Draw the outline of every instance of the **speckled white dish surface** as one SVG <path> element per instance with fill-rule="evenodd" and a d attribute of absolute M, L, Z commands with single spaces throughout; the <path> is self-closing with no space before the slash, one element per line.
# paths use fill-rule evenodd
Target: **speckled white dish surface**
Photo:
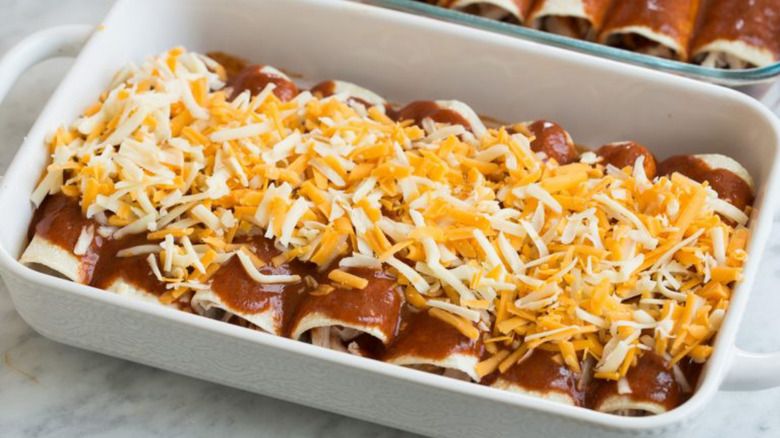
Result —
<path fill-rule="evenodd" d="M 734 347 L 735 337 L 771 226 L 773 208 L 770 195 L 777 190 L 780 131 L 776 117 L 754 100 L 730 90 L 497 35 L 353 3 L 325 0 L 206 1 L 202 0 L 121 0 L 77 57 L 77 61 L 38 118 L 0 186 L 0 209 L 16 213 L 0 218 L 0 267 L 18 313 L 37 331 L 55 340 L 208 380 L 409 430 L 436 436 L 566 436 L 575 431 L 579 437 L 631 434 L 664 434 L 689 426 L 724 382 L 733 387 L 758 388 L 778 385 L 778 355 L 749 355 Z M 641 418 L 623 418 L 554 403 L 330 351 L 111 294 L 32 271 L 17 263 L 32 212 L 29 196 L 47 159 L 42 139 L 52 127 L 71 120 L 106 87 L 114 71 L 130 60 L 138 60 L 176 45 L 199 51 L 221 50 L 280 67 L 313 79 L 337 77 L 363 84 L 399 102 L 419 98 L 455 98 L 471 103 L 480 113 L 504 120 L 546 118 L 558 121 L 585 144 L 599 144 L 607 139 L 630 138 L 646 143 L 657 156 L 708 151 L 727 154 L 744 164 L 758 184 L 749 262 L 698 389 L 689 402 L 665 415 Z M 76 52 L 88 29 L 62 28 L 40 33 L 10 52 L 0 65 L 0 98 L 23 68 L 46 56 Z"/>

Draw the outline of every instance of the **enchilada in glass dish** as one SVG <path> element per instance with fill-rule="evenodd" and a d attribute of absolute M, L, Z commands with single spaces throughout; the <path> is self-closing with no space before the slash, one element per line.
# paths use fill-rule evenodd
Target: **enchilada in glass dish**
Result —
<path fill-rule="evenodd" d="M 415 0 L 363 0 L 364 2 L 490 31 L 681 75 L 712 83 L 740 88 L 755 97 L 763 95 L 769 88 L 768 83 L 780 76 L 778 36 L 780 32 L 779 5 L 774 1 L 745 2 L 734 0 L 648 2 L 644 0 L 620 2 L 579 0 L 522 2 L 504 1 L 443 2 L 439 5 Z"/>

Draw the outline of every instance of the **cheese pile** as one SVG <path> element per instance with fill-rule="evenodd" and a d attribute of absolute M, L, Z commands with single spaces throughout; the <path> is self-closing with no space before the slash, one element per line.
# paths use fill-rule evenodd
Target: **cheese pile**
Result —
<path fill-rule="evenodd" d="M 100 224 L 95 233 L 116 238 L 146 232 L 148 244 L 125 249 L 118 256 L 147 256 L 152 270 L 168 289 L 162 302 L 187 301 L 194 290 L 207 288 L 210 275 L 235 252 L 255 282 L 305 282 L 299 276 L 268 276 L 256 270 L 262 263 L 250 250 L 234 243 L 235 236 L 257 233 L 274 240 L 283 253 L 273 263 L 299 258 L 327 271 L 352 267 L 381 267 L 396 273 L 409 303 L 447 321 L 469 338 L 482 338 L 491 356 L 476 367 L 480 376 L 507 369 L 537 348 L 555 351 L 575 372 L 591 366 L 597 378 L 619 380 L 646 349 L 659 353 L 675 366 L 681 359 L 706 360 L 746 258 L 747 214 L 718 199 L 714 191 L 679 174 L 648 181 L 640 158 L 633 168 L 604 167 L 594 153 L 584 153 L 581 162 L 561 166 L 530 150 L 529 135 L 501 129 L 473 130 L 424 120 L 421 127 L 392 121 L 381 106 L 367 108 L 342 94 L 320 99 L 305 90 L 287 103 L 273 95 L 273 83 L 254 97 L 245 92 L 231 102 L 226 99 L 224 68 L 208 57 L 176 48 L 118 73 L 109 90 L 69 128 L 61 127 L 50 139 L 52 161 L 32 198 L 36 205 L 53 192 L 80 198 L 83 213 Z M 360 290 L 366 282 L 341 270 L 329 278 Z"/>

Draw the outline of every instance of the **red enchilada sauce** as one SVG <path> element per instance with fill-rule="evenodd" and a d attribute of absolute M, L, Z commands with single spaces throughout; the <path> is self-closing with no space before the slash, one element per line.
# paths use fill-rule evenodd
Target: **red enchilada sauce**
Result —
<path fill-rule="evenodd" d="M 687 51 L 687 47 L 692 35 L 699 7 L 699 0 L 622 0 L 615 3 L 606 21 L 601 38 L 602 40 L 613 31 L 632 26 L 637 26 L 671 38 L 681 47 L 683 51 Z M 657 44 L 635 34 L 628 34 L 629 38 L 644 41 L 648 43 Z M 680 53 L 680 58 L 687 58 L 686 53 Z"/>
<path fill-rule="evenodd" d="M 569 369 L 557 353 L 540 349 L 536 349 L 529 357 L 511 367 L 504 373 L 497 376 L 513 385 L 528 391 L 543 393 L 556 392 L 571 396 L 576 405 L 585 405 L 585 393 L 579 390 L 577 386 L 581 376 Z"/>
<path fill-rule="evenodd" d="M 326 97 L 331 96 L 335 93 L 336 83 L 332 80 L 327 80 L 329 81 L 324 81 L 317 84 L 310 89 L 310 91 L 315 97 L 322 98 Z"/>
<path fill-rule="evenodd" d="M 558 164 L 563 165 L 571 163 L 579 159 L 579 155 L 567 132 L 559 124 L 545 120 L 540 120 L 528 124 L 526 128 L 534 137 L 530 145 L 533 152 L 543 152 L 547 157 L 555 160 Z"/>
<path fill-rule="evenodd" d="M 695 156 L 677 156 L 666 159 L 658 165 L 658 174 L 662 176 L 670 176 L 675 171 L 700 183 L 707 182 L 718 194 L 720 198 L 743 210 L 753 201 L 752 191 L 749 184 L 739 176 L 727 169 L 713 169 L 703 160 Z"/>
<path fill-rule="evenodd" d="M 388 342 L 392 341 L 398 329 L 403 299 L 398 289 L 396 278 L 382 270 L 363 268 L 352 268 L 345 271 L 351 274 L 368 280 L 368 285 L 362 290 L 336 286 L 335 290 L 325 295 L 309 295 L 303 301 L 287 334 L 291 334 L 304 317 L 317 314 L 327 318 L 358 326 L 366 326 L 378 329 L 386 338 Z M 326 277 L 319 280 L 326 283 Z"/>
<path fill-rule="evenodd" d="M 117 252 L 123 249 L 152 243 L 142 234 L 137 234 L 118 239 L 105 239 L 99 261 L 96 265 L 91 285 L 103 289 L 110 287 L 114 282 L 120 279 L 141 289 L 159 296 L 167 290 L 164 283 L 160 282 L 154 274 L 147 260 L 148 254 L 139 255 L 128 257 L 116 257 Z"/>
<path fill-rule="evenodd" d="M 597 32 L 602 27 L 604 19 L 612 4 L 612 0 L 583 0 L 584 9 L 588 17 L 590 17 L 593 27 Z"/>
<path fill-rule="evenodd" d="M 481 339 L 473 340 L 464 335 L 451 325 L 430 315 L 425 311 L 412 310 L 408 305 L 403 314 L 403 318 L 400 324 L 400 331 L 394 343 L 389 346 L 386 353 L 382 359 L 387 361 L 404 356 L 412 356 L 421 357 L 432 360 L 441 360 L 453 354 L 459 354 L 482 356 L 483 346 Z"/>
<path fill-rule="evenodd" d="M 533 0 L 510 0 L 517 8 L 518 15 L 507 10 L 505 15 L 501 20 L 510 23 L 521 24 L 526 20 L 529 11 L 534 2 Z M 475 2 L 465 7 L 457 7 L 458 10 L 470 14 L 477 15 L 481 15 L 483 11 L 481 2 Z M 437 4 L 440 6 L 451 9 L 456 8 L 457 0 L 428 0 L 429 3 Z"/>
<path fill-rule="evenodd" d="M 35 211 L 31 224 L 28 230 L 28 240 L 32 240 L 33 236 L 38 235 L 72 254 L 74 248 L 84 227 L 94 226 L 96 230 L 98 224 L 84 216 L 77 200 L 61 193 L 47 196 L 39 207 Z M 86 254 L 79 256 L 81 272 L 79 274 L 82 283 L 89 284 L 92 280 L 95 267 L 100 257 L 103 240 L 95 231 L 95 236 Z"/>
<path fill-rule="evenodd" d="M 310 89 L 310 92 L 316 97 L 320 99 L 331 96 L 336 94 L 336 82 L 332 80 L 328 80 L 319 83 Z M 368 108 L 374 105 L 359 97 L 349 96 L 347 100 L 349 102 L 359 103 L 367 108 Z M 388 105 L 385 109 L 391 110 Z M 390 112 L 388 110 L 388 115 Z"/>
<path fill-rule="evenodd" d="M 235 311 L 248 314 L 256 314 L 272 309 L 276 326 L 280 329 L 278 334 L 287 334 L 284 328 L 288 325 L 305 295 L 305 285 L 303 281 L 295 283 L 262 284 L 255 281 L 247 274 L 238 257 L 232 257 L 229 261 L 222 265 L 213 276 L 211 282 L 211 288 L 227 307 Z M 302 277 L 306 274 L 306 270 L 301 263 L 286 263 L 274 268 L 270 261 L 274 254 L 266 248 L 275 249 L 264 240 L 256 246 L 256 255 L 268 264 L 257 269 L 264 275 L 287 275 L 296 274 Z"/>
<path fill-rule="evenodd" d="M 233 89 L 229 99 L 233 100 L 245 90 L 249 90 L 252 95 L 259 94 L 268 84 L 272 83 L 276 86 L 272 92 L 282 101 L 285 102 L 291 100 L 298 94 L 298 90 L 296 86 L 292 81 L 271 72 L 263 72 L 264 65 L 256 64 L 245 67 L 233 76 L 228 78 L 227 85 Z"/>
<path fill-rule="evenodd" d="M 456 125 L 460 125 L 470 130 L 471 126 L 467 120 L 456 111 L 441 107 L 436 101 L 415 101 L 402 108 L 393 115 L 396 121 L 412 120 L 415 125 L 421 126 L 422 120 L 428 117 L 435 122 Z"/>
<path fill-rule="evenodd" d="M 775 60 L 780 59 L 780 4 L 775 0 L 711 0 L 704 18 L 693 45 L 695 52 L 707 45 L 719 40 L 731 42 L 741 41 L 760 50 L 767 50 L 772 54 Z"/>
<path fill-rule="evenodd" d="M 129 257 L 116 257 L 117 252 L 123 249 L 150 243 L 144 235 L 131 235 L 118 239 L 104 238 L 97 233 L 98 223 L 83 216 L 77 199 L 60 194 L 48 196 L 36 211 L 29 233 L 30 237 L 37 235 L 62 248 L 72 254 L 83 227 L 93 226 L 95 230 L 92 244 L 85 255 L 80 256 L 82 283 L 105 289 L 111 286 L 116 280 L 121 279 L 141 289 L 158 295 L 166 291 L 165 285 L 155 277 L 146 259 L 148 254 Z"/>
<path fill-rule="evenodd" d="M 542 25 L 542 29 L 548 30 L 551 28 L 550 21 L 544 22 L 544 20 L 554 20 L 559 26 L 567 29 L 569 33 L 563 35 L 567 35 L 582 39 L 592 39 L 601 28 L 605 17 L 613 0 L 582 0 L 582 6 L 586 17 L 570 16 L 559 14 L 555 9 L 555 4 L 550 8 L 551 14 L 549 15 L 535 18 L 536 26 Z M 537 15 L 542 8 L 549 7 L 549 1 L 537 1 L 529 15 L 533 16 Z"/>
<path fill-rule="evenodd" d="M 633 167 L 639 157 L 643 155 L 645 173 L 648 179 L 654 178 L 656 174 L 656 162 L 654 156 L 644 147 L 638 143 L 629 141 L 629 142 L 614 143 L 601 146 L 595 153 L 602 158 L 601 164 L 605 165 L 610 164 L 618 168 Z"/>
<path fill-rule="evenodd" d="M 630 368 L 625 377 L 632 392 L 625 394 L 619 394 L 617 382 L 613 381 L 597 382 L 592 391 L 592 408 L 597 410 L 611 397 L 621 395 L 635 402 L 643 402 L 655 404 L 661 406 L 668 411 L 680 405 L 686 398 L 674 376 L 663 358 L 653 352 L 647 351 L 639 359 L 636 365 Z"/>

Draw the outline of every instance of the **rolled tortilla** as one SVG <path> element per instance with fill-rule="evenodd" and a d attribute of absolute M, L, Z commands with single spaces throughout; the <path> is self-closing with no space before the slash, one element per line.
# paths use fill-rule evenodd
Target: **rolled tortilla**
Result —
<path fill-rule="evenodd" d="M 466 377 L 476 381 L 480 380 L 476 373 L 475 368 L 482 354 L 483 346 L 481 339 L 473 340 L 459 332 L 456 328 L 424 311 L 416 312 L 410 311 L 404 319 L 404 325 L 395 341 L 390 345 L 382 359 L 386 362 L 440 373 L 453 377 Z"/>
<path fill-rule="evenodd" d="M 159 297 L 162 292 L 161 292 L 155 288 L 151 289 L 145 287 L 128 281 L 122 277 L 118 277 L 107 286 L 104 289 L 108 291 L 116 293 L 116 294 L 142 300 L 154 304 L 160 304 Z M 175 305 L 171 305 L 171 307 L 176 307 Z"/>
<path fill-rule="evenodd" d="M 692 46 L 692 52 L 695 61 L 709 67 L 737 69 L 768 66 L 780 60 L 780 3 L 775 0 L 711 0 Z"/>
<path fill-rule="evenodd" d="M 91 282 L 94 269 L 98 260 L 102 239 L 96 232 L 98 224 L 83 215 L 77 199 L 60 194 L 48 196 L 36 211 L 31 228 L 32 239 L 20 258 L 20 262 L 28 266 L 49 271 L 78 283 L 87 284 Z"/>
<path fill-rule="evenodd" d="M 273 92 L 281 101 L 285 102 L 290 100 L 298 94 L 298 90 L 296 86 L 287 75 L 273 67 L 259 64 L 245 66 L 240 72 L 233 76 L 228 78 L 227 85 L 227 92 L 231 101 L 239 96 L 243 91 L 249 90 L 251 95 L 257 95 L 269 84 L 275 84 Z"/>
<path fill-rule="evenodd" d="M 460 125 L 471 131 L 479 138 L 487 132 L 486 127 L 474 110 L 464 103 L 456 100 L 439 100 L 437 101 L 415 101 L 407 105 L 398 111 L 395 115 L 396 120 L 400 121 L 407 120 L 413 120 L 416 125 L 421 126 L 424 119 L 428 118 L 435 122 L 453 125 Z"/>
<path fill-rule="evenodd" d="M 361 343 L 351 344 L 362 334 L 370 335 L 386 345 L 394 339 L 399 324 L 403 300 L 395 277 L 381 270 L 364 268 L 350 268 L 346 272 L 369 281 L 363 290 L 334 285 L 335 289 L 324 295 L 309 295 L 304 298 L 298 311 L 291 324 L 290 335 L 293 339 L 299 339 L 305 332 L 312 331 L 312 342 L 317 345 L 335 349 L 357 352 L 362 355 L 372 355 L 370 351 L 360 352 Z"/>
<path fill-rule="evenodd" d="M 465 12 L 487 18 L 518 23 L 524 23 L 529 10 L 533 3 L 533 0 L 439 0 L 437 4 L 446 8 Z"/>
<path fill-rule="evenodd" d="M 639 359 L 636 365 L 631 367 L 622 381 L 605 381 L 596 388 L 593 397 L 593 410 L 627 416 L 641 416 L 651 414 L 661 414 L 667 412 L 681 404 L 685 398 L 683 392 L 672 371 L 668 369 L 663 358 L 652 352 L 645 352 Z"/>
<path fill-rule="evenodd" d="M 196 291 L 191 300 L 191 306 L 196 313 L 214 318 L 224 318 L 233 315 L 250 323 L 262 330 L 277 335 L 284 335 L 286 324 L 292 317 L 306 289 L 305 282 L 287 283 L 259 283 L 249 276 L 238 257 L 234 256 L 220 267 L 211 278 L 210 289 Z M 260 273 L 267 275 L 278 275 L 303 274 L 303 267 L 293 263 L 284 263 L 277 267 L 271 263 L 271 259 L 278 254 L 271 242 L 264 239 L 254 241 L 255 255 L 267 265 L 258 269 Z"/>
<path fill-rule="evenodd" d="M 662 176 L 669 176 L 673 173 L 677 172 L 701 183 L 706 181 L 714 191 L 718 193 L 719 198 L 728 202 L 741 210 L 752 203 L 754 195 L 754 182 L 747 170 L 732 158 L 718 154 L 701 154 L 699 155 L 684 155 L 672 157 L 665 160 L 658 165 L 658 174 Z"/>
<path fill-rule="evenodd" d="M 122 295 L 138 298 L 151 302 L 158 302 L 159 295 L 166 291 L 165 285 L 157 279 L 144 255 L 129 257 L 117 257 L 116 253 L 121 249 L 148 243 L 144 235 L 133 235 L 117 240 L 101 237 L 97 231 L 99 224 L 85 217 L 76 199 L 59 194 L 47 197 L 36 212 L 33 222 L 34 237 L 19 261 L 25 264 L 43 267 L 78 283 L 87 284 Z"/>
<path fill-rule="evenodd" d="M 367 107 L 374 106 L 384 106 L 387 102 L 380 96 L 369 90 L 354 84 L 348 82 L 335 80 L 323 81 L 311 88 L 311 93 L 321 98 L 341 94 L 346 95 L 348 99 L 362 104 Z"/>
<path fill-rule="evenodd" d="M 536 349 L 525 359 L 509 368 L 506 372 L 499 374 L 495 381 L 491 386 L 497 388 L 523 394 L 531 395 L 564 404 L 580 406 L 584 404 L 584 393 L 578 389 L 578 382 L 581 376 L 569 369 L 558 354 L 544 350 Z"/>
<path fill-rule="evenodd" d="M 638 52 L 666 58 L 687 61 L 689 57 L 688 47 L 693 33 L 700 2 L 699 0 L 622 0 L 616 1 L 604 24 L 599 36 L 599 41 L 606 44 Z"/>
<path fill-rule="evenodd" d="M 606 15 L 612 3 L 612 0 L 537 0 L 529 15 L 529 25 L 534 28 L 578 39 L 594 39 L 602 26 Z"/>
<path fill-rule="evenodd" d="M 610 164 L 618 168 L 622 169 L 626 167 L 634 167 L 639 157 L 643 157 L 643 165 L 647 178 L 651 179 L 655 177 L 657 168 L 655 158 L 645 147 L 638 143 L 631 141 L 610 143 L 602 146 L 594 152 L 602 159 L 600 163 L 605 165 Z"/>

